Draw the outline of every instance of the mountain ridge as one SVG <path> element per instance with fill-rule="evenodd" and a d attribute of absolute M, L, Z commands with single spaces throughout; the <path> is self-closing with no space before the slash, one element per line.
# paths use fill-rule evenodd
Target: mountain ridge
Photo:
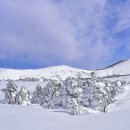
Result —
<path fill-rule="evenodd" d="M 0 69 L 0 80 L 5 80 L 9 79 L 18 80 L 21 78 L 35 78 L 42 79 L 43 77 L 49 79 L 62 79 L 64 80 L 66 78 L 72 76 L 70 77 L 75 77 L 77 75 L 82 75 L 84 77 L 91 77 L 88 75 L 92 72 L 88 70 L 79 69 L 67 66 L 61 65 L 63 66 L 56 66 L 44 68 L 36 69 L 21 69 L 23 70 L 19 69 Z"/>
<path fill-rule="evenodd" d="M 60 79 L 64 80 L 66 78 L 72 76 L 70 77 L 75 77 L 79 75 L 82 75 L 83 77 L 87 77 L 87 78 L 91 76 L 91 72 L 94 72 L 96 77 L 103 77 L 113 75 L 123 75 L 130 74 L 130 59 L 126 60 L 121 60 L 107 67 L 101 68 L 103 69 L 90 70 L 80 69 L 64 65 L 56 66 L 52 66 L 44 68 L 32 69 L 12 69 L 0 68 L 0 80 L 9 80 L 7 79 L 15 80 L 19 80 L 21 77 L 22 79 L 29 78 L 36 78 L 40 80 L 44 77 L 44 78 L 51 79 Z"/>

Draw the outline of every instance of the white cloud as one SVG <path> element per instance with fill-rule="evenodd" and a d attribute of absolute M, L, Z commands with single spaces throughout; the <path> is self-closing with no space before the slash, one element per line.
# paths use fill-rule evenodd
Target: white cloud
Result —
<path fill-rule="evenodd" d="M 110 33 L 105 25 L 106 18 L 104 12 L 106 11 L 105 7 L 107 6 L 107 0 L 81 0 L 80 2 L 77 0 L 39 0 L 35 1 L 30 0 L 26 1 L 25 0 L 13 1 L 2 1 L 0 7 L 0 16 L 1 20 L 0 29 L 0 59 L 16 59 L 18 58 L 24 61 L 25 59 L 28 61 L 33 60 L 41 64 L 53 65 L 62 64 L 73 65 L 78 67 L 82 67 L 86 68 L 87 66 L 91 67 L 100 66 L 105 64 L 111 59 L 110 57 L 114 54 L 115 45 L 109 41 L 112 41 Z M 120 26 L 116 28 L 121 28 Z M 108 12 L 109 16 L 109 9 Z"/>
<path fill-rule="evenodd" d="M 12 23 L 8 23 L 7 19 L 8 15 L 3 17 L 7 17 L 4 19 L 5 25 L 9 26 L 9 34 L 5 33 L 4 38 L 1 34 L 3 44 L 0 46 L 11 46 L 8 48 L 11 52 L 11 49 L 15 49 L 14 50 L 14 55 L 16 55 L 15 53 L 28 53 L 27 55 L 41 59 L 38 56 L 42 55 L 45 59 L 45 56 L 53 55 L 52 53 L 57 53 L 53 56 L 63 58 L 57 55 L 62 55 L 65 59 L 65 55 L 64 57 L 65 54 L 68 60 L 73 60 L 78 55 L 76 43 L 75 45 L 75 41 L 76 42 L 73 36 L 73 31 L 71 27 L 65 20 L 65 19 L 60 16 L 59 10 L 57 10 L 50 2 L 42 1 L 30 3 L 32 2 L 25 2 L 25 3 L 21 1 L 17 2 L 16 1 L 12 2 L 9 1 L 5 6 L 3 10 L 6 8 L 7 13 L 8 13 L 8 11 L 12 18 L 10 18 L 11 22 Z M 16 24 L 16 28 L 12 29 L 15 23 Z M 10 53 L 9 51 L 5 51 L 5 53 Z"/>
<path fill-rule="evenodd" d="M 117 4 L 113 7 L 114 13 L 115 17 L 116 15 L 116 20 L 115 20 L 116 22 L 114 27 L 113 28 L 113 34 L 117 36 L 119 38 L 115 39 L 117 40 L 117 44 L 121 44 L 118 46 L 122 46 L 125 51 L 127 52 L 129 50 L 130 46 L 130 40 L 129 36 L 130 30 L 130 0 L 121 0 L 120 3 L 121 4 Z M 128 54 L 127 58 L 129 56 Z M 126 47 L 126 51 L 125 49 Z"/>
<path fill-rule="evenodd" d="M 130 7 L 130 1 L 128 0 L 124 1 L 123 0 L 121 4 L 116 6 L 115 11 L 116 14 L 118 19 L 117 24 L 114 29 L 116 33 L 117 32 L 120 32 L 130 27 L 130 10 L 129 5 Z"/>

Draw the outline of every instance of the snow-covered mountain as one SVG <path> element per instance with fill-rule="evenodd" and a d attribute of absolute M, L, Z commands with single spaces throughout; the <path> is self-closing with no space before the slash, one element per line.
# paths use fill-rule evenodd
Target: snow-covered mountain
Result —
<path fill-rule="evenodd" d="M 82 75 L 84 77 L 89 77 L 91 72 L 92 71 L 86 70 L 85 70 L 74 68 L 67 66 L 63 66 L 63 65 L 61 66 L 57 66 L 45 68 L 39 69 L 20 69 L 22 70 L 14 69 L 2 69 L 1 67 L 0 72 L 0 80 L 8 80 L 6 79 L 16 80 L 28 78 L 35 78 L 40 79 L 44 78 L 49 79 L 59 79 L 59 78 L 63 80 L 68 77 L 75 77 L 79 75 Z"/>
<path fill-rule="evenodd" d="M 95 72 L 95 76 L 102 77 L 106 76 L 119 75 L 129 75 L 130 73 L 130 59 L 128 60 L 123 60 L 116 63 L 103 69 L 96 70 Z"/>
<path fill-rule="evenodd" d="M 61 66 L 55 66 L 46 68 L 36 69 L 7 69 L 1 68 L 0 71 L 0 80 L 8 80 L 6 79 L 16 80 L 30 78 L 35 78 L 41 80 L 44 78 L 47 79 L 61 79 L 63 80 L 68 77 L 75 77 L 79 75 L 81 75 L 83 77 L 90 77 L 91 72 L 94 72 L 95 74 L 95 76 L 100 77 L 116 75 L 129 75 L 130 73 L 130 60 L 123 60 L 102 69 L 92 70 L 87 70 L 79 69 L 63 65 Z"/>

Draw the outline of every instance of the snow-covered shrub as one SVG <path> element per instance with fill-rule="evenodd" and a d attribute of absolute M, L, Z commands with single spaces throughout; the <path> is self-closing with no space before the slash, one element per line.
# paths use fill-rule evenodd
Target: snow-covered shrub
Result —
<path fill-rule="evenodd" d="M 15 104 L 16 102 L 17 88 L 17 87 L 14 83 L 13 81 L 10 81 L 7 83 L 7 87 L 4 89 L 2 89 L 2 93 L 3 91 L 5 95 L 5 99 L 4 99 L 6 103 L 11 104 Z"/>
<path fill-rule="evenodd" d="M 22 105 L 21 104 L 25 105 L 29 105 L 30 103 L 30 94 L 29 90 L 25 89 L 24 85 L 17 94 L 16 99 L 16 104 Z"/>

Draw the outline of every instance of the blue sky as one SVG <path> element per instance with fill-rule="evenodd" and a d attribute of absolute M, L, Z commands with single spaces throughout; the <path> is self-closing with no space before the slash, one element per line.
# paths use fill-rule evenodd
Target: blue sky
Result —
<path fill-rule="evenodd" d="M 0 67 L 13 68 L 38 68 L 50 66 L 62 65 L 66 65 L 74 67 L 87 69 L 88 68 L 98 68 L 109 65 L 121 59 L 129 59 L 130 57 L 130 0 L 36 0 L 7 0 L 0 2 Z"/>

